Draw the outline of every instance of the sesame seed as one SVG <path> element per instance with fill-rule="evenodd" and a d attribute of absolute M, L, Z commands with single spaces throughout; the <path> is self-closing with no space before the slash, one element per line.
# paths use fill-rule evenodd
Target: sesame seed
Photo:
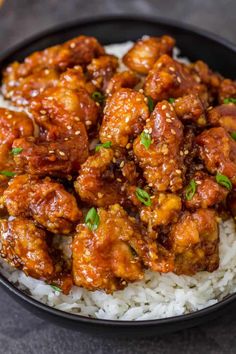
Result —
<path fill-rule="evenodd" d="M 116 164 L 116 158 L 114 156 L 112 160 L 114 164 L 115 162 Z"/>
<path fill-rule="evenodd" d="M 142 93 L 145 91 L 143 89 L 139 89 L 139 92 Z"/>
<path fill-rule="evenodd" d="M 65 153 L 63 151 L 59 151 L 59 153 L 61 156 L 65 156 Z"/>
<path fill-rule="evenodd" d="M 176 173 L 179 174 L 181 174 L 181 170 L 177 169 L 176 168 Z"/>
<path fill-rule="evenodd" d="M 76 121 L 80 121 L 80 118 L 79 117 L 75 117 L 74 120 Z"/>
<path fill-rule="evenodd" d="M 183 151 L 180 151 L 180 155 L 183 156 Z"/>
<path fill-rule="evenodd" d="M 168 118 L 172 117 L 171 116 L 167 111 L 166 116 Z"/>
<path fill-rule="evenodd" d="M 190 152 L 187 150 L 185 150 L 184 153 L 186 155 Z"/>
<path fill-rule="evenodd" d="M 180 77 L 177 77 L 177 80 L 180 84 L 181 82 L 181 81 Z"/>
<path fill-rule="evenodd" d="M 176 132 L 172 129 L 171 128 L 171 133 L 174 135 L 176 135 Z"/>
<path fill-rule="evenodd" d="M 53 97 L 49 96 L 48 98 L 47 96 L 47 100 L 51 100 L 49 101 L 53 100 Z"/>
<path fill-rule="evenodd" d="M 80 135 L 80 131 L 76 131 L 75 134 L 76 135 Z"/>
<path fill-rule="evenodd" d="M 87 125 L 92 125 L 92 122 L 89 120 L 84 123 Z"/>
<path fill-rule="evenodd" d="M 170 120 L 169 118 L 165 120 L 169 123 L 171 123 L 171 119 Z"/>
<path fill-rule="evenodd" d="M 126 149 L 128 149 L 132 146 L 131 145 L 129 142 L 126 146 Z"/>
<path fill-rule="evenodd" d="M 120 164 L 121 169 L 124 165 L 125 163 L 123 160 Z"/>
<path fill-rule="evenodd" d="M 119 182 L 121 182 L 123 181 L 119 178 L 115 179 Z"/>
<path fill-rule="evenodd" d="M 105 195 L 99 192 L 98 193 L 98 198 L 100 199 Z"/>
<path fill-rule="evenodd" d="M 111 135 L 107 135 L 108 139 L 109 138 L 113 137 Z"/>
<path fill-rule="evenodd" d="M 125 120 L 126 123 L 128 123 L 130 119 L 130 117 L 126 117 Z"/>
<path fill-rule="evenodd" d="M 154 185 L 151 183 L 149 183 L 148 186 L 152 187 Z"/>
<path fill-rule="evenodd" d="M 70 48 L 73 48 L 71 49 L 75 48 L 76 45 L 73 41 L 70 45 Z"/>
<path fill-rule="evenodd" d="M 40 114 L 45 115 L 46 113 L 46 111 L 44 110 L 40 110 Z"/>
<path fill-rule="evenodd" d="M 167 107 L 166 105 L 162 105 L 161 107 L 164 111 Z"/>
<path fill-rule="evenodd" d="M 173 67 L 169 67 L 169 70 L 173 72 L 175 71 L 175 68 Z"/>
<path fill-rule="evenodd" d="M 68 141 L 70 139 L 68 138 L 64 138 L 64 141 Z"/>
<path fill-rule="evenodd" d="M 152 131 L 152 128 L 149 128 L 149 132 L 151 135 Z"/>
<path fill-rule="evenodd" d="M 196 184 L 200 185 L 201 183 L 201 181 L 196 181 Z"/>
<path fill-rule="evenodd" d="M 67 128 L 69 130 L 73 129 L 72 128 L 72 127 L 68 125 Z"/>
<path fill-rule="evenodd" d="M 54 153 L 54 150 L 50 150 L 49 153 L 52 154 Z"/>

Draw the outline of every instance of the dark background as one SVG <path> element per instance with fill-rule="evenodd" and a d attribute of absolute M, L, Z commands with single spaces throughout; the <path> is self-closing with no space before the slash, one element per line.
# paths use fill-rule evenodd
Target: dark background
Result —
<path fill-rule="evenodd" d="M 0 296 L 0 353 L 9 354 L 44 354 L 109 353 L 175 353 L 201 353 L 206 354 L 227 353 L 236 353 L 236 306 L 232 307 L 232 312 L 212 322 L 207 323 L 199 327 L 155 338 L 128 340 L 122 339 L 98 338 L 85 334 L 66 330 L 37 318 L 19 306 L 7 295 L 1 291 Z M 58 24 L 73 20 L 97 15 L 122 14 L 143 14 L 173 19 L 195 25 L 201 28 L 209 30 L 228 39 L 236 44 L 236 0 L 138 0 L 134 1 L 126 0 L 5 0 L 0 11 L 0 52 L 14 44 L 34 34 Z"/>

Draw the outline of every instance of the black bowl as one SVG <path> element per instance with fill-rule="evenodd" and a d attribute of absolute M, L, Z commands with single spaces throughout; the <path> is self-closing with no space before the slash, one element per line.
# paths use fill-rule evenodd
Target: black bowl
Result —
<path fill-rule="evenodd" d="M 24 42 L 5 53 L 1 53 L 0 60 L 0 71 L 10 62 L 17 60 L 22 60 L 28 55 L 34 51 L 59 43 L 81 34 L 96 36 L 103 44 L 116 43 L 138 39 L 144 34 L 157 36 L 165 34 L 170 34 L 176 38 L 178 47 L 181 49 L 181 55 L 187 56 L 191 60 L 201 59 L 207 62 L 210 67 L 228 77 L 235 78 L 236 68 L 236 47 L 232 44 L 226 41 L 204 31 L 200 31 L 188 26 L 177 24 L 172 21 L 143 17 L 123 17 L 96 18 L 89 20 L 85 20 L 62 26 L 52 30 L 47 31 Z M 54 309 L 35 300 L 12 285 L 4 276 L 0 275 L 0 283 L 5 290 L 26 308 L 43 318 L 51 320 L 60 325 L 76 330 L 90 332 L 99 335 L 138 337 L 157 335 L 194 326 L 218 316 L 223 311 L 230 309 L 230 306 L 236 298 L 236 294 L 227 297 L 218 303 L 205 309 L 189 314 L 165 319 L 144 321 L 117 321 L 93 319 L 77 315 L 70 314 Z"/>

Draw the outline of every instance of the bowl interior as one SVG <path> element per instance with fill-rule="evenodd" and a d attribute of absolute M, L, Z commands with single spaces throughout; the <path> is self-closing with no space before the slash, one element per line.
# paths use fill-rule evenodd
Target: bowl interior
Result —
<path fill-rule="evenodd" d="M 57 28 L 43 33 L 31 39 L 25 41 L 19 45 L 0 55 L 0 71 L 10 62 L 17 60 L 22 60 L 31 53 L 62 42 L 82 34 L 95 36 L 104 44 L 119 43 L 131 40 L 136 40 L 144 35 L 152 35 L 157 36 L 165 34 L 171 35 L 176 39 L 177 45 L 181 51 L 181 56 L 186 56 L 192 61 L 200 59 L 208 63 L 211 68 L 223 74 L 224 76 L 234 78 L 236 77 L 236 47 L 228 42 L 197 30 L 171 22 L 147 18 L 117 17 L 111 18 L 102 18 L 89 21 L 82 21 Z M 77 315 L 68 314 L 48 307 L 31 298 L 17 289 L 7 281 L 4 277 L 0 275 L 0 283 L 4 284 L 10 291 L 23 300 L 38 308 L 74 321 L 88 321 L 95 324 L 115 324 L 121 326 L 137 326 L 137 321 L 136 323 L 128 321 L 124 322 L 87 319 L 81 316 Z M 234 300 L 236 295 L 232 295 L 217 304 L 212 306 L 207 309 L 190 314 L 166 319 L 147 321 L 141 321 L 149 325 L 155 323 L 178 322 L 180 318 L 185 321 L 195 318 L 203 316 L 210 312 L 214 312 L 218 309 Z"/>

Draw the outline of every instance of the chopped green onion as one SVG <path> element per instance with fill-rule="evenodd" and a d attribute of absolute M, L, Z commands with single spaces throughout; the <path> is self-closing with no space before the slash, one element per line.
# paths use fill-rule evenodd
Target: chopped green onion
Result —
<path fill-rule="evenodd" d="M 4 171 L 0 171 L 0 175 L 5 175 L 3 176 L 11 177 L 15 176 L 15 173 L 10 171 L 2 170 Z"/>
<path fill-rule="evenodd" d="M 23 148 L 12 148 L 12 149 L 10 153 L 12 155 L 16 155 L 20 154 L 23 150 Z"/>
<path fill-rule="evenodd" d="M 169 103 L 172 103 L 170 104 L 174 103 L 175 99 L 174 98 L 170 98 L 168 99 Z"/>
<path fill-rule="evenodd" d="M 188 201 L 192 199 L 196 191 L 197 187 L 195 180 L 192 179 L 189 183 L 190 184 L 186 187 L 185 194 L 186 200 L 188 200 Z"/>
<path fill-rule="evenodd" d="M 93 206 L 88 212 L 85 219 L 85 222 L 88 228 L 92 231 L 96 230 L 100 222 L 100 219 L 98 214 L 95 208 Z"/>
<path fill-rule="evenodd" d="M 136 190 L 136 195 L 139 200 L 140 201 L 146 206 L 151 206 L 151 200 L 149 195 L 146 191 L 142 189 L 137 187 Z"/>
<path fill-rule="evenodd" d="M 49 285 L 51 286 L 53 290 L 60 292 L 63 291 L 58 287 L 53 285 Z"/>
<path fill-rule="evenodd" d="M 155 107 L 155 105 L 153 99 L 149 96 L 147 96 L 148 102 L 148 107 L 150 112 L 154 112 L 153 111 Z"/>
<path fill-rule="evenodd" d="M 92 94 L 92 99 L 97 102 L 99 103 L 103 103 L 104 101 L 104 97 L 102 93 L 98 91 L 94 91 Z"/>
<path fill-rule="evenodd" d="M 228 177 L 224 175 L 219 173 L 220 172 L 217 172 L 216 177 L 216 179 L 217 183 L 223 186 L 229 190 L 233 189 L 232 188 L 232 184 Z"/>
<path fill-rule="evenodd" d="M 231 133 L 231 137 L 235 140 L 236 140 L 236 131 L 235 131 Z"/>
<path fill-rule="evenodd" d="M 151 138 L 150 134 L 143 131 L 141 134 L 141 144 L 143 144 L 147 150 L 150 147 L 151 143 Z"/>
<path fill-rule="evenodd" d="M 236 104 L 236 98 L 226 98 L 223 100 L 224 104 L 226 104 L 232 103 Z"/>
<path fill-rule="evenodd" d="M 102 144 L 98 144 L 95 149 L 96 152 L 100 150 L 102 148 L 110 148 L 112 144 L 110 141 L 108 141 Z"/>

